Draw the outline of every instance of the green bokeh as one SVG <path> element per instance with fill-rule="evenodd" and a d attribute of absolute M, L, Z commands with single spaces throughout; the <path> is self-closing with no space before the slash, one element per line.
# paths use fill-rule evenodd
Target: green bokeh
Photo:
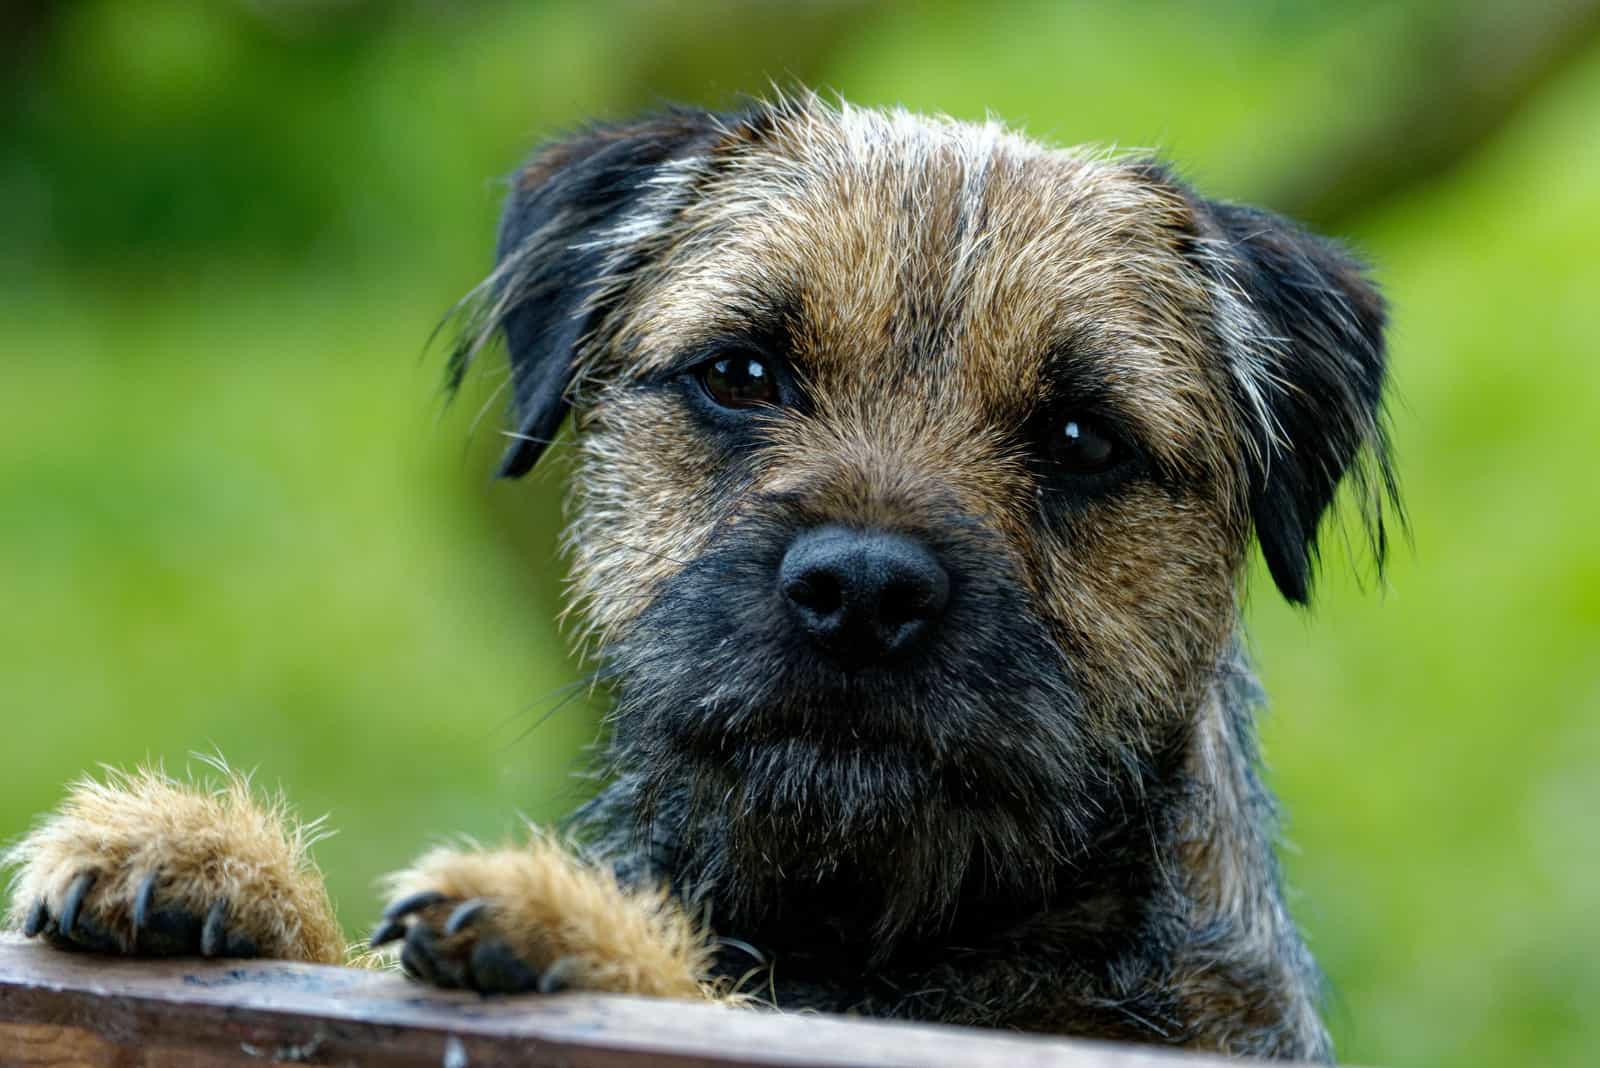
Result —
<path fill-rule="evenodd" d="M 513 485 L 487 480 L 498 441 L 493 372 L 446 411 L 429 331 L 486 268 L 502 176 L 538 138 L 589 115 L 616 115 L 669 98 L 717 103 L 797 77 L 861 103 L 1007 118 L 1048 139 L 1159 147 L 1211 192 L 1264 197 L 1296 159 L 1394 103 L 1424 72 L 1407 63 L 1407 20 L 1390 5 L 734 4 L 381 5 L 128 3 L 34 4 L 44 22 L 12 38 L 0 95 L 0 838 L 18 833 L 85 769 L 219 750 L 340 830 L 317 850 L 352 930 L 374 917 L 373 880 L 433 840 L 460 833 L 491 839 L 571 808 L 597 717 L 553 622 L 560 605 L 558 468 Z M 1273 705 L 1265 746 L 1288 813 L 1295 908 L 1337 990 L 1331 1016 L 1344 1058 L 1384 1064 L 1588 1064 L 1600 1042 L 1600 571 L 1600 329 L 1600 49 L 1589 48 L 1456 166 L 1370 206 L 1340 227 L 1376 264 L 1396 307 L 1394 432 L 1414 531 L 1379 591 L 1334 546 L 1314 613 L 1292 612 L 1259 580 L 1248 613 Z"/>

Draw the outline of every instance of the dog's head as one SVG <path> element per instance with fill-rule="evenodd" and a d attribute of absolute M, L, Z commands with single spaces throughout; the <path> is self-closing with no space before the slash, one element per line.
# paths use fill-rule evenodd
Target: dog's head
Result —
<path fill-rule="evenodd" d="M 1230 645 L 1252 529 L 1278 586 L 1294 602 L 1307 599 L 1319 523 L 1345 473 L 1366 453 L 1382 456 L 1383 302 L 1340 250 L 1271 215 L 1203 200 L 1157 165 L 1045 148 L 997 128 L 825 105 L 805 97 L 720 117 L 684 111 L 596 129 L 540 151 L 520 173 L 503 222 L 499 268 L 487 283 L 487 328 L 502 327 L 510 348 L 516 430 L 502 473 L 525 473 L 571 407 L 581 456 L 570 537 L 574 584 L 617 696 L 614 759 L 641 783 L 641 809 L 678 820 L 704 858 L 738 872 L 822 879 L 860 865 L 922 888 L 883 922 L 908 925 L 980 865 L 992 876 L 1045 879 L 1131 809 L 1177 750 Z"/>

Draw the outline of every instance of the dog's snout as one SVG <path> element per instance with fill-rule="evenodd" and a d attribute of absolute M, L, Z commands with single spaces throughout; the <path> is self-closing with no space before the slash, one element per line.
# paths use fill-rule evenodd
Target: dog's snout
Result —
<path fill-rule="evenodd" d="M 925 643 L 945 611 L 951 584 L 946 570 L 928 546 L 909 537 L 885 532 L 857 531 L 831 526 L 807 530 L 793 540 L 779 568 L 779 588 L 787 607 L 810 641 L 849 667 L 864 667 L 911 652 Z"/>

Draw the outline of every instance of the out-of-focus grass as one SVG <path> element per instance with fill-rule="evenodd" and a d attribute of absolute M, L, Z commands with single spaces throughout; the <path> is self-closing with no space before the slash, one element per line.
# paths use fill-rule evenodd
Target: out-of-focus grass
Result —
<path fill-rule="evenodd" d="M 1586 1063 L 1600 1039 L 1593 1007 L 1600 999 L 1600 934 L 1592 913 L 1600 891 L 1600 627 L 1600 386 L 1594 295 L 1600 292 L 1599 54 L 1555 87 L 1525 118 L 1460 173 L 1384 211 L 1361 232 L 1396 302 L 1394 425 L 1414 528 L 1415 551 L 1399 551 L 1386 596 L 1362 596 L 1335 566 L 1317 619 L 1303 624 L 1258 588 L 1252 617 L 1275 709 L 1268 731 L 1269 753 L 1292 814 L 1290 870 L 1301 891 L 1298 910 L 1340 995 L 1336 1018 L 1349 1058 L 1377 1063 Z"/>
<path fill-rule="evenodd" d="M 559 652 L 556 471 L 510 486 L 487 482 L 499 412 L 468 433 L 495 376 L 440 418 L 437 359 L 420 359 L 424 339 L 487 259 L 500 174 L 543 129 L 644 104 L 643 90 L 763 91 L 740 48 L 717 36 L 729 15 L 551 3 L 394 21 L 369 45 L 335 35 L 298 54 L 203 5 L 155 4 L 137 20 L 108 3 L 76 7 L 68 57 L 0 175 L 7 244 L 0 252 L 0 712 L 0 838 L 17 833 L 85 769 L 217 749 L 340 830 L 317 849 L 353 933 L 373 919 L 372 880 L 442 834 L 503 835 L 521 812 L 546 820 L 568 809 L 583 787 L 569 775 L 596 721 L 582 701 L 557 707 L 580 670 Z M 1584 1063 L 1600 1040 L 1600 937 L 1588 911 L 1600 897 L 1600 546 L 1594 471 L 1600 396 L 1593 294 L 1600 292 L 1600 55 L 1593 56 L 1464 169 L 1366 218 L 1354 235 L 1376 263 L 1396 306 L 1394 426 L 1416 547 L 1397 549 L 1386 591 L 1361 591 L 1334 545 L 1316 611 L 1292 613 L 1258 576 L 1248 611 L 1273 705 L 1265 745 L 1288 810 L 1295 906 L 1337 991 L 1333 1020 L 1345 1058 L 1385 1064 Z M 1163 146 L 1211 191 L 1247 198 L 1300 146 L 1349 122 L 1394 84 L 1393 8 L 1284 5 L 1264 22 L 1250 4 L 1084 7 L 1043 3 L 872 9 L 810 70 L 796 71 L 857 101 L 1018 120 L 1043 137 Z M 94 176 L 129 195 L 96 202 Z"/>
<path fill-rule="evenodd" d="M 439 421 L 435 372 L 416 358 L 442 304 L 434 294 L 361 291 L 342 279 L 271 279 L 142 294 L 130 301 L 55 288 L 9 295 L 4 416 L 0 421 L 0 545 L 7 609 L 0 617 L 6 713 L 4 833 L 13 833 L 71 777 L 101 761 L 123 765 L 153 757 L 181 767 L 189 750 L 216 750 L 286 786 L 306 814 L 330 813 L 339 834 L 318 849 L 352 925 L 372 918 L 371 878 L 435 836 L 457 832 L 495 837 L 512 829 L 517 811 L 549 819 L 572 805 L 574 753 L 595 731 L 581 698 L 528 733 L 578 673 L 557 654 L 553 514 L 530 515 L 532 554 L 514 558 L 479 497 L 510 491 L 487 482 L 482 448 L 464 454 L 466 411 Z"/>

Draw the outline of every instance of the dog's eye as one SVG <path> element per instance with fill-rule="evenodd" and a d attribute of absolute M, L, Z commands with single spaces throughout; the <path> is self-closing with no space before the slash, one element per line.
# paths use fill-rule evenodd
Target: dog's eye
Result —
<path fill-rule="evenodd" d="M 724 407 L 736 409 L 778 405 L 779 401 L 779 387 L 772 367 L 763 359 L 745 354 L 718 357 L 699 367 L 698 376 L 707 394 L 718 404 Z"/>
<path fill-rule="evenodd" d="M 1088 417 L 1073 415 L 1058 423 L 1050 443 L 1051 458 L 1064 471 L 1071 474 L 1097 474 L 1108 470 L 1117 465 L 1122 458 L 1122 452 L 1115 439 L 1103 430 L 1100 425 Z"/>

